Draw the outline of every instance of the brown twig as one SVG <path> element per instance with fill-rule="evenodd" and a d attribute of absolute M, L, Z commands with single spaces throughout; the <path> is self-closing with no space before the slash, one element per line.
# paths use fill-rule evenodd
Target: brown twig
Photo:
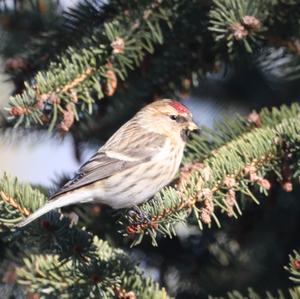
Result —
<path fill-rule="evenodd" d="M 15 199 L 9 196 L 2 191 L 0 191 L 0 195 L 4 201 L 16 209 L 20 211 L 23 215 L 28 216 L 31 214 L 29 210 L 27 208 L 23 207 L 15 201 Z"/>
<path fill-rule="evenodd" d="M 93 69 L 91 68 L 87 68 L 84 73 L 83 73 L 78 76 L 72 81 L 68 83 L 59 91 L 57 92 L 61 94 L 66 92 L 75 87 L 83 81 L 92 73 Z"/>
<path fill-rule="evenodd" d="M 200 168 L 204 166 L 198 162 L 195 162 L 195 166 L 188 165 L 191 170 L 191 174 L 187 176 L 186 170 L 183 174 L 185 179 L 181 180 L 179 177 L 180 185 L 181 200 L 179 205 L 171 209 L 171 208 L 164 209 L 159 215 L 154 216 L 149 220 L 145 221 L 142 223 L 132 224 L 127 227 L 127 232 L 130 234 L 134 234 L 139 233 L 150 227 L 156 229 L 158 226 L 158 222 L 162 219 L 171 214 L 184 209 L 192 209 L 195 204 L 200 201 L 198 195 L 201 190 L 197 190 L 192 197 L 185 197 L 183 192 L 185 183 L 187 184 L 192 175 L 195 171 L 199 171 L 199 167 Z M 269 155 L 267 156 L 262 156 L 261 159 L 254 159 L 250 164 L 258 168 L 264 162 L 269 161 L 277 157 L 273 155 Z M 212 195 L 224 186 L 224 181 L 226 178 L 223 180 L 218 182 L 215 186 L 211 188 Z M 247 175 L 247 174 L 243 168 L 242 170 L 233 174 L 229 174 L 225 177 L 230 177 L 235 178 Z"/>

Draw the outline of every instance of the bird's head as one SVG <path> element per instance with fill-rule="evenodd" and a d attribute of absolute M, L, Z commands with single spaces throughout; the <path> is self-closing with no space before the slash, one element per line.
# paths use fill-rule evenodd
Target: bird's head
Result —
<path fill-rule="evenodd" d="M 188 108 L 179 102 L 174 100 L 166 99 L 162 99 L 154 102 L 146 106 L 140 111 L 138 115 L 141 115 L 143 120 L 142 126 L 150 130 L 160 134 L 175 136 L 179 137 L 185 141 L 191 131 L 199 130 L 198 126 L 195 124 L 192 118 L 192 114 Z"/>

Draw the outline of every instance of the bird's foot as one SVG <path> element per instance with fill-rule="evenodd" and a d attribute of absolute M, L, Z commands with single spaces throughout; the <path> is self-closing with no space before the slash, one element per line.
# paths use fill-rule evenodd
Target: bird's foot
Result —
<path fill-rule="evenodd" d="M 76 226 L 77 225 L 79 220 L 79 216 L 74 212 L 69 212 L 71 213 L 66 213 L 65 215 L 68 219 L 69 217 L 70 223 L 70 227 Z"/>
<path fill-rule="evenodd" d="M 133 224 L 149 224 L 151 223 L 151 219 L 149 215 L 142 211 L 140 209 L 138 206 L 133 206 L 131 210 L 128 213 L 130 217 L 134 219 L 135 223 Z"/>

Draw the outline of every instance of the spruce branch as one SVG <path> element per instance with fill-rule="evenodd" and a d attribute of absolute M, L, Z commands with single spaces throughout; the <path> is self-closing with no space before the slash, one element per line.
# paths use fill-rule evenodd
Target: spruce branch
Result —
<path fill-rule="evenodd" d="M 142 277 L 140 272 L 129 262 L 128 257 L 122 250 L 111 248 L 108 243 L 100 240 L 95 236 L 93 242 L 95 253 L 98 254 L 97 259 L 94 257 L 84 263 L 78 264 L 71 260 L 61 264 L 60 256 L 54 255 L 31 255 L 24 258 L 24 266 L 17 269 L 18 281 L 21 285 L 27 286 L 30 291 L 39 293 L 42 298 L 58 297 L 61 298 L 96 298 L 100 296 L 102 298 L 131 298 L 130 295 L 134 298 L 151 298 L 156 299 L 165 298 L 169 298 L 164 289 L 160 290 L 157 284 L 150 280 Z"/>
<path fill-rule="evenodd" d="M 253 47 L 257 41 L 262 38 L 262 33 L 265 29 L 263 24 L 266 14 L 264 9 L 265 5 L 260 1 L 232 0 L 221 0 L 223 1 L 212 0 L 213 4 L 209 14 L 210 16 L 210 25 L 209 30 L 213 32 L 216 42 L 225 42 L 230 55 L 235 48 L 234 43 L 241 43 L 248 53 L 253 51 Z"/>
<path fill-rule="evenodd" d="M 210 23 L 209 30 L 213 33 L 216 43 L 221 47 L 225 47 L 228 53 L 231 58 L 238 57 L 237 54 L 241 48 L 246 50 L 246 52 L 251 53 L 258 49 L 258 45 L 268 44 L 272 46 L 281 46 L 286 48 L 298 55 L 299 53 L 299 43 L 297 37 L 299 33 L 299 26 L 298 21 L 300 14 L 300 4 L 296 1 L 277 1 L 269 0 L 265 1 L 229 0 L 224 0 L 220 1 L 214 0 L 209 13 Z M 286 40 L 286 30 L 293 33 L 291 38 Z M 287 17 L 293 15 L 293 21 Z"/>
<path fill-rule="evenodd" d="M 17 203 L 14 198 L 10 197 L 7 195 L 2 191 L 0 191 L 0 195 L 3 201 L 9 205 L 16 209 L 20 212 L 25 216 L 29 216 L 30 214 L 30 212 L 25 207 L 21 207 L 20 204 Z"/>
<path fill-rule="evenodd" d="M 142 272 L 124 251 L 120 249 L 113 248 L 84 229 L 73 227 L 69 219 L 56 212 L 49 213 L 38 221 L 21 230 L 14 229 L 13 225 L 19 220 L 45 203 L 47 197 L 37 189 L 25 184 L 20 184 L 17 179 L 5 175 L 0 181 L 0 222 L 1 232 L 5 232 L 7 245 L 14 246 L 14 261 L 18 264 L 17 271 L 17 283 L 26 287 L 27 291 L 40 293 L 41 298 L 98 298 L 126 298 L 130 295 L 134 298 L 151 298 L 156 299 L 169 298 L 164 289 L 160 289 L 157 283 L 148 278 L 144 277 Z"/>
<path fill-rule="evenodd" d="M 45 201 L 45 196 L 42 192 L 37 189 L 35 189 L 28 185 L 24 184 L 20 184 L 17 179 L 10 176 L 5 173 L 0 180 L 0 228 L 3 226 L 12 226 L 16 223 L 20 221 L 22 216 L 27 216 L 34 210 L 42 206 Z"/>
<path fill-rule="evenodd" d="M 133 246 L 142 241 L 144 235 L 150 235 L 153 245 L 157 245 L 157 233 L 170 237 L 175 234 L 175 224 L 187 221 L 188 217 L 192 214 L 202 230 L 204 224 L 210 226 L 213 220 L 220 226 L 216 213 L 225 213 L 229 216 L 236 218 L 242 213 L 238 202 L 249 198 L 259 204 L 257 193 L 267 195 L 271 185 L 268 176 L 272 173 L 283 186 L 284 190 L 291 191 L 285 182 L 291 184 L 299 182 L 299 150 L 300 142 L 299 135 L 300 115 L 299 104 L 294 104 L 290 107 L 284 106 L 279 109 L 274 109 L 270 111 L 263 109 L 260 114 L 249 116 L 247 121 L 237 120 L 236 131 L 231 129 L 230 134 L 218 139 L 214 143 L 214 137 L 223 135 L 217 130 L 206 137 L 206 142 L 196 136 L 191 142 L 192 151 L 187 152 L 186 164 L 181 170 L 180 176 L 173 187 L 168 187 L 164 189 L 152 200 L 140 206 L 140 213 L 128 212 L 121 220 L 121 224 L 126 227 L 125 235 L 131 235 L 134 239 Z M 239 125 L 244 124 L 244 131 Z"/>
<path fill-rule="evenodd" d="M 300 255 L 298 251 L 294 250 L 292 254 L 289 255 L 289 261 L 290 259 L 289 265 L 284 268 L 289 272 L 290 276 L 290 280 L 291 280 L 297 284 L 299 284 L 300 282 Z"/>
<path fill-rule="evenodd" d="M 240 292 L 235 290 L 230 292 L 224 297 L 219 297 L 209 296 L 209 299 L 261 299 L 299 299 L 300 297 L 300 292 L 298 288 L 291 288 L 286 291 L 284 290 L 278 290 L 276 294 L 267 291 L 264 295 L 261 295 L 251 288 L 249 288 L 247 293 L 246 295 Z"/>
<path fill-rule="evenodd" d="M 80 112 L 91 113 L 93 109 L 94 95 L 101 100 L 107 94 L 111 96 L 115 90 L 111 90 L 112 71 L 115 77 L 123 80 L 127 77 L 128 71 L 133 69 L 139 65 L 146 53 L 153 53 L 155 44 L 161 44 L 163 40 L 162 32 L 160 27 L 162 22 L 168 23 L 171 9 L 165 9 L 163 1 L 142 1 L 138 8 L 120 13 L 114 20 L 105 22 L 102 27 L 95 26 L 91 36 L 83 38 L 81 48 L 69 47 L 57 62 L 52 62 L 47 71 L 37 73 L 32 84 L 26 83 L 23 93 L 12 97 L 8 109 L 10 115 L 9 119 L 13 120 L 16 126 L 23 125 L 27 127 L 34 125 L 46 126 L 51 130 L 57 125 L 62 131 L 67 131 L 73 123 L 65 119 L 65 109 L 71 102 L 72 108 L 70 112 L 76 120 L 80 119 Z"/>

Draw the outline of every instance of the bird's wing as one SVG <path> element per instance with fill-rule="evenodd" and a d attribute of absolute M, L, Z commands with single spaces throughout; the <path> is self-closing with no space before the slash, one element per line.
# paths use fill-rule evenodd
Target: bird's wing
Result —
<path fill-rule="evenodd" d="M 135 138 L 136 142 L 132 142 L 127 144 L 126 148 L 120 148 L 122 151 L 113 150 L 111 146 L 104 146 L 84 164 L 81 167 L 75 177 L 49 198 L 52 199 L 64 193 L 74 190 L 78 188 L 109 177 L 119 172 L 130 168 L 134 166 L 151 160 L 164 145 L 165 143 L 165 138 L 163 135 L 155 133 L 147 133 L 146 143 L 142 143 L 139 138 Z M 141 135 L 140 137 L 145 137 Z"/>

